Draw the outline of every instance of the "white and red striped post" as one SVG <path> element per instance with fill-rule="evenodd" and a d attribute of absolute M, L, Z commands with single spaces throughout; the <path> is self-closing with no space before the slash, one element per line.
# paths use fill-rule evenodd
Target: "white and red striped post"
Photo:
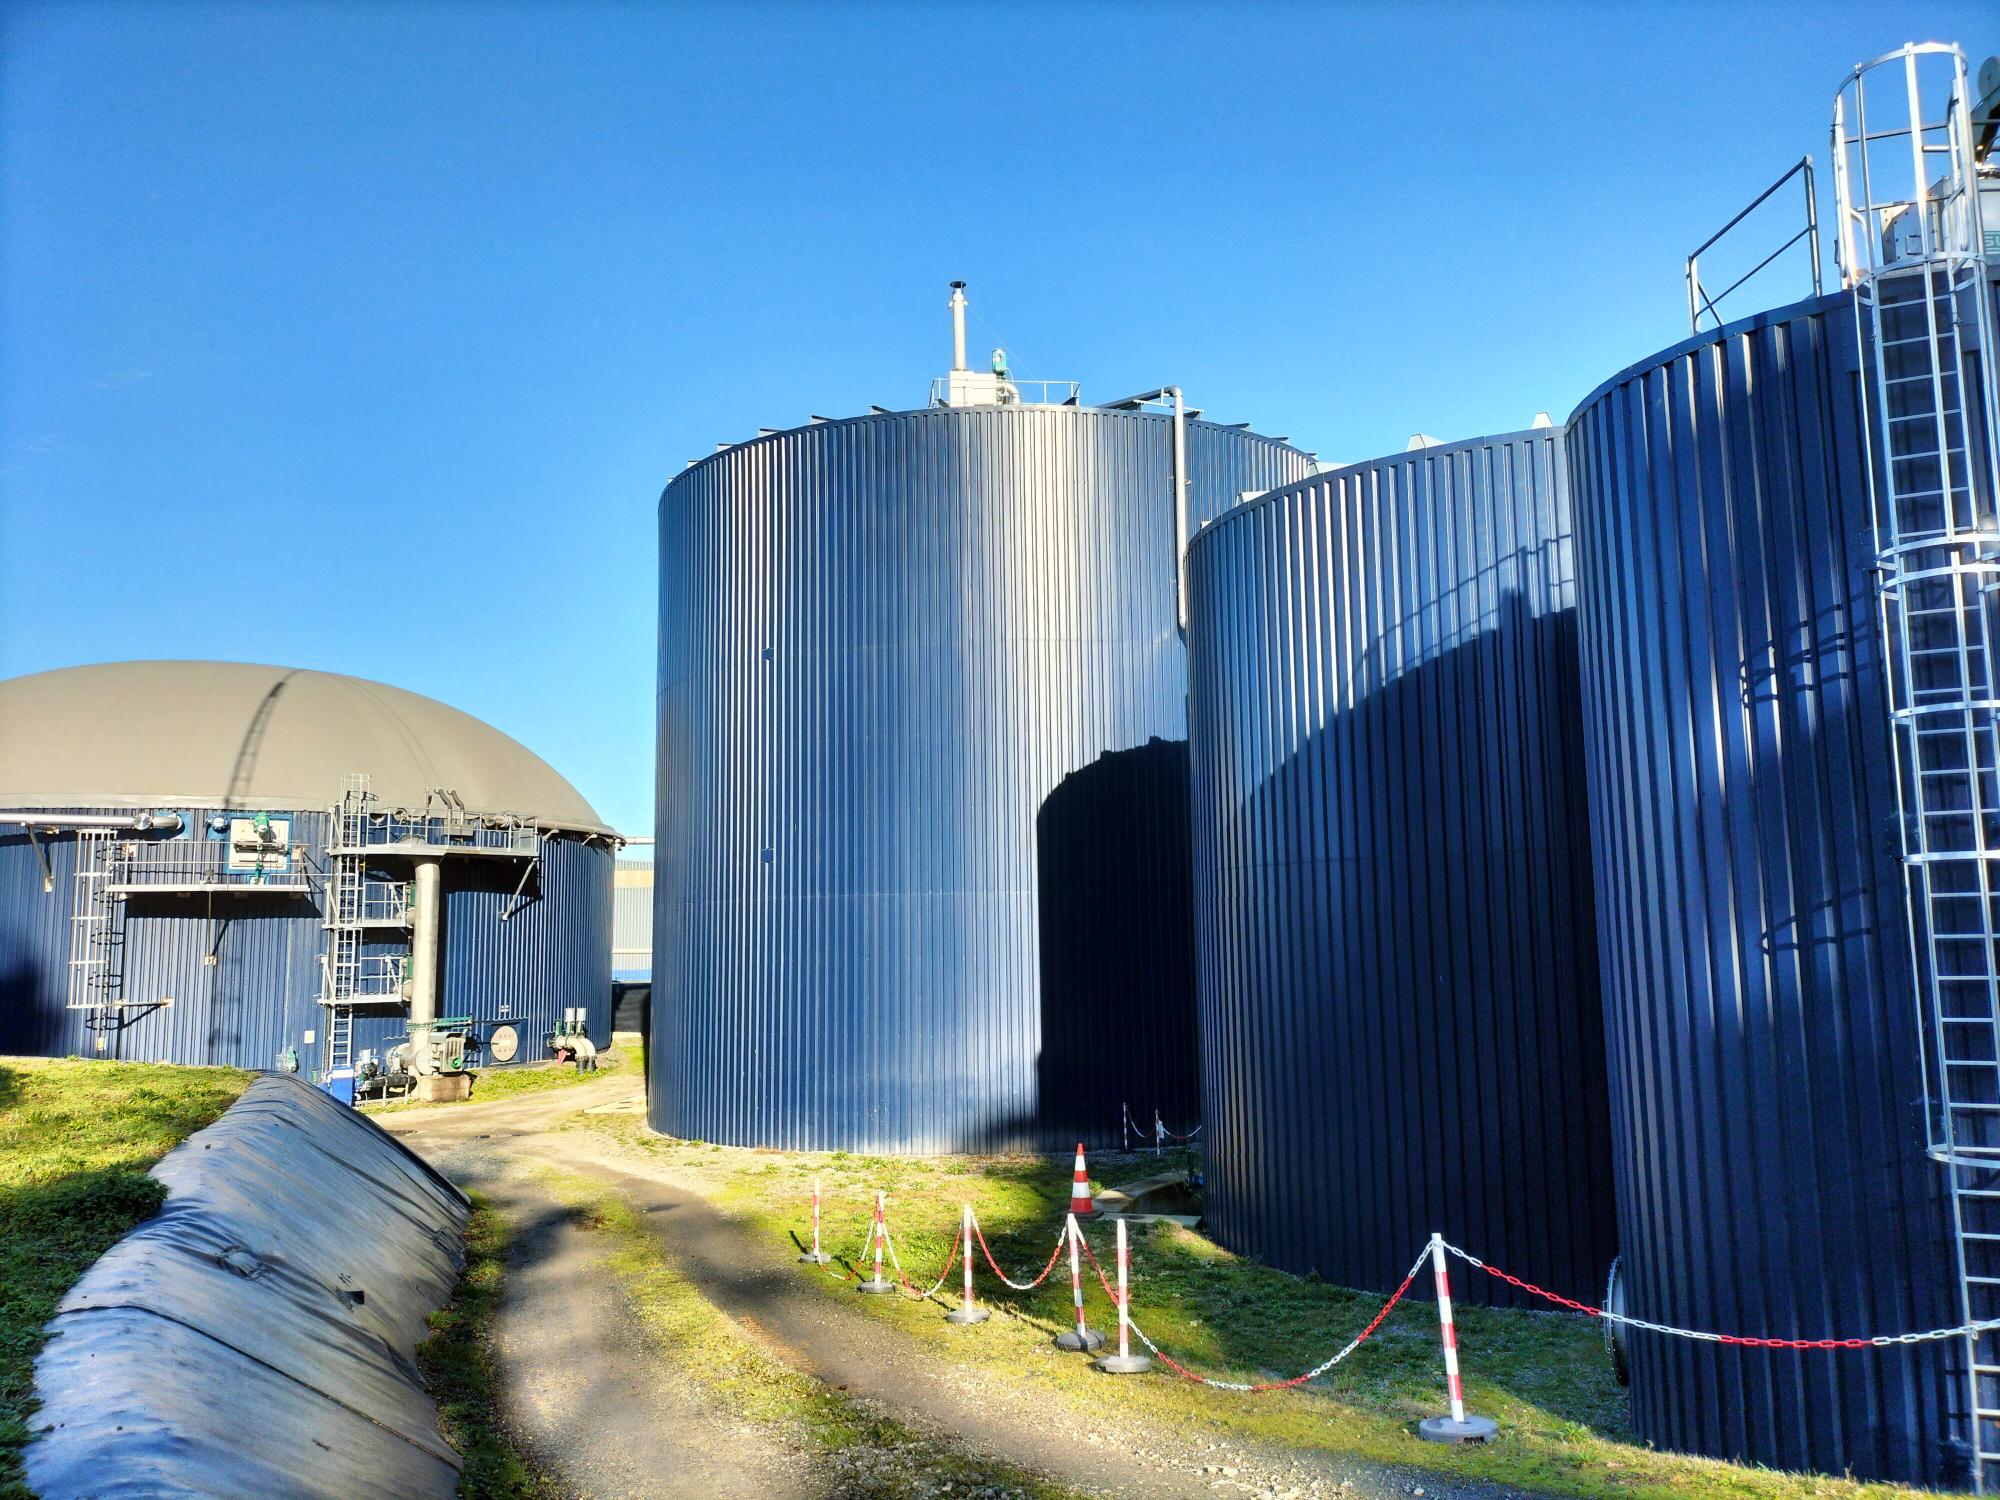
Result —
<path fill-rule="evenodd" d="M 821 1195 L 819 1178 L 814 1176 L 812 1188 L 812 1248 L 799 1256 L 800 1262 L 826 1265 L 832 1257 L 821 1248 Z"/>
<path fill-rule="evenodd" d="M 1156 1107 L 1154 1125 L 1155 1147 L 1156 1156 L 1160 1155 L 1163 1151 L 1167 1132 L 1160 1114 Z"/>
<path fill-rule="evenodd" d="M 1144 1373 L 1152 1368 L 1152 1359 L 1146 1355 L 1133 1356 L 1130 1348 L 1129 1289 L 1129 1260 L 1126 1223 L 1121 1216 L 1116 1221 L 1118 1340 L 1117 1353 L 1094 1362 L 1094 1368 L 1109 1374 Z"/>
<path fill-rule="evenodd" d="M 1443 1236 L 1434 1232 L 1431 1241 L 1431 1253 L 1450 1406 L 1450 1417 L 1432 1417 L 1419 1423 L 1419 1435 L 1427 1440 L 1442 1442 L 1486 1441 L 1497 1432 L 1497 1422 L 1489 1418 L 1468 1415 L 1465 1409 Z"/>
<path fill-rule="evenodd" d="M 1130 1124 L 1129 1103 L 1121 1104 L 1121 1148 L 1123 1152 L 1130 1153 Z"/>
<path fill-rule="evenodd" d="M 1104 1335 L 1087 1327 L 1085 1316 L 1080 1261 L 1081 1229 L 1073 1212 L 1066 1221 L 1076 1326 L 1055 1338 L 1056 1346 L 1063 1349 L 1087 1352 L 1102 1347 Z"/>
<path fill-rule="evenodd" d="M 894 1290 L 894 1285 L 883 1277 L 883 1249 L 887 1235 L 885 1216 L 885 1192 L 877 1190 L 871 1236 L 873 1243 L 873 1279 L 856 1284 L 856 1291 L 872 1294 L 884 1294 Z"/>
<path fill-rule="evenodd" d="M 990 1315 L 989 1310 L 976 1305 L 974 1298 L 973 1275 L 973 1214 L 971 1204 L 967 1201 L 963 1206 L 961 1240 L 963 1264 L 962 1296 L 960 1306 L 946 1313 L 946 1321 L 960 1325 L 970 1325 L 985 1321 Z"/>

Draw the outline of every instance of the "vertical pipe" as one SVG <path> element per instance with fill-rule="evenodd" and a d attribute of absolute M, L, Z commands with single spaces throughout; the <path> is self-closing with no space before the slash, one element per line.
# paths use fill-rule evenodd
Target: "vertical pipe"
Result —
<path fill-rule="evenodd" d="M 1185 412 L 1182 390 L 1177 386 L 1168 389 L 1172 399 L 1173 423 L 1173 473 L 1176 537 L 1176 601 L 1178 625 L 1184 636 L 1188 625 L 1188 504 L 1185 435 Z"/>
<path fill-rule="evenodd" d="M 965 281 L 952 281 L 950 304 L 953 322 L 953 371 L 963 371 L 967 369 L 965 312 L 967 303 L 964 293 Z"/>
<path fill-rule="evenodd" d="M 432 1034 L 438 1014 L 437 996 L 439 975 L 441 862 L 436 859 L 423 859 L 416 862 L 410 968 L 410 1034 L 414 1068 L 420 1074 L 436 1073 Z"/>

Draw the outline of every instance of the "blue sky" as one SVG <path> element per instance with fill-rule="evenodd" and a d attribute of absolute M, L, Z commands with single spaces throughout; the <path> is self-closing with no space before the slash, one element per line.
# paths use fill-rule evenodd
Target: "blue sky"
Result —
<path fill-rule="evenodd" d="M 1081 379 L 1087 400 L 1178 381 L 1201 407 L 1345 461 L 1399 448 L 1414 429 L 1451 439 L 1565 415 L 1597 381 L 1683 333 L 1683 255 L 1805 150 L 1824 158 L 1830 96 L 1848 67 L 1911 38 L 1960 40 L 1976 59 L 2000 44 L 1991 9 L 1965 4 L 1537 8 L 875 7 L 36 5 L 0 9 L 0 675 L 134 656 L 228 657 L 352 672 L 429 693 L 492 721 L 548 758 L 621 827 L 651 824 L 656 495 L 686 460 L 766 426 L 921 402 L 949 355 L 944 283 L 970 281 L 980 348 L 998 331 L 1024 375 Z M 1804 293 L 1802 260 L 1731 306 L 1742 313 Z"/>

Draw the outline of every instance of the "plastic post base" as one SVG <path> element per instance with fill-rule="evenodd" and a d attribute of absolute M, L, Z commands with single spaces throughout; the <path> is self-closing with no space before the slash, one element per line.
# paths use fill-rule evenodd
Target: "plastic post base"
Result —
<path fill-rule="evenodd" d="M 1086 1328 L 1080 1331 L 1073 1327 L 1053 1339 L 1055 1346 L 1064 1350 L 1089 1352 L 1103 1347 L 1106 1341 L 1103 1332 Z"/>
<path fill-rule="evenodd" d="M 798 1256 L 798 1262 L 825 1265 L 831 1262 L 832 1256 L 829 1252 L 807 1250 Z"/>
<path fill-rule="evenodd" d="M 895 1289 L 895 1283 L 879 1278 L 875 1278 L 857 1283 L 855 1290 L 860 1293 L 876 1295 L 892 1293 Z"/>
<path fill-rule="evenodd" d="M 1129 1374 L 1144 1373 L 1152 1370 L 1154 1362 L 1151 1357 L 1143 1354 L 1112 1354 L 1095 1361 L 1092 1367 L 1102 1372 L 1114 1374 Z"/>
<path fill-rule="evenodd" d="M 946 1312 L 945 1319 L 948 1323 L 966 1326 L 982 1323 L 990 1317 L 990 1309 L 976 1306 L 971 1307 L 961 1306 Z"/>
<path fill-rule="evenodd" d="M 1485 1442 L 1497 1435 L 1498 1423 L 1493 1419 L 1469 1414 L 1462 1424 L 1447 1416 L 1432 1417 L 1419 1422 L 1418 1435 L 1426 1441 L 1445 1443 Z"/>

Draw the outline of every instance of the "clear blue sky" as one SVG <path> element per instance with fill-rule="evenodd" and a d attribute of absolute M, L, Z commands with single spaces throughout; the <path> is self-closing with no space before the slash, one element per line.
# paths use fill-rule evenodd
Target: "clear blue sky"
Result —
<path fill-rule="evenodd" d="M 644 831 L 652 814 L 655 499 L 684 461 L 763 426 L 921 402 L 949 358 L 944 283 L 961 276 L 1025 374 L 1081 379 L 1087 400 L 1177 381 L 1207 410 L 1346 460 L 1399 448 L 1413 429 L 1452 439 L 1563 415 L 1601 378 L 1683 333 L 1682 256 L 1801 152 L 1824 156 L 1830 96 L 1848 66 L 1915 37 L 2000 49 L 2000 16 L 1983 4 L 1594 6 L 1570 9 L 1081 7 L 671 9 L 657 6 L 15 4 L 0 9 L 0 675 L 134 656 L 227 657 L 352 672 L 428 693 L 490 720 L 546 756 L 617 824 Z M 1805 290 L 1797 265 L 1740 312 Z"/>

